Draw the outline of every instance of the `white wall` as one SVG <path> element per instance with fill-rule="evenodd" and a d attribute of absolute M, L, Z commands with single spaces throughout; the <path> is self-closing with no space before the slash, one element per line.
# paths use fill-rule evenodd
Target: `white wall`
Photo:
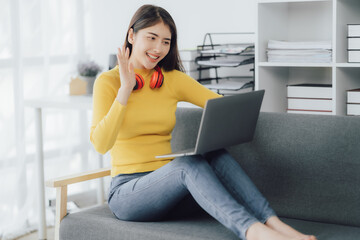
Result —
<path fill-rule="evenodd" d="M 85 23 L 86 27 L 86 33 L 88 37 L 86 45 L 88 51 L 95 60 L 107 68 L 108 60 L 108 54 L 116 52 L 117 47 L 122 46 L 128 25 L 132 16 L 139 7 L 144 4 L 154 4 L 165 8 L 173 17 L 178 29 L 178 43 L 180 49 L 196 48 L 196 46 L 202 44 L 205 33 L 210 32 L 255 32 L 255 11 L 256 1 L 252 0 L 180 0 L 176 1 L 172 0 L 154 0 L 150 1 L 138 0 L 86 0 L 86 6 L 90 12 L 91 19 L 87 18 Z"/>

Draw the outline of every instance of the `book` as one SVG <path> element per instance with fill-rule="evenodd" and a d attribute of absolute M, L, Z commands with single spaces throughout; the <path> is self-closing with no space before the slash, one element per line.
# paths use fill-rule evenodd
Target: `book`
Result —
<path fill-rule="evenodd" d="M 305 84 L 300 84 L 288 85 L 287 88 L 287 97 L 292 98 L 315 98 L 328 99 L 332 99 L 332 85 L 330 84 L 315 84 L 303 83 Z"/>
<path fill-rule="evenodd" d="M 355 37 L 357 38 L 352 37 L 354 38 L 348 38 L 348 50 L 360 50 L 360 37 Z"/>
<path fill-rule="evenodd" d="M 332 111 L 323 111 L 307 110 L 289 110 L 288 108 L 287 113 L 302 114 L 309 114 L 324 115 L 332 115 Z"/>
<path fill-rule="evenodd" d="M 347 104 L 347 115 L 360 115 L 360 104 Z"/>
<path fill-rule="evenodd" d="M 348 53 L 348 62 L 351 63 L 360 63 L 360 50 L 349 50 Z"/>
<path fill-rule="evenodd" d="M 360 37 L 360 24 L 348 24 L 348 37 Z"/>
<path fill-rule="evenodd" d="M 297 98 L 288 98 L 288 110 L 304 110 L 302 111 L 310 110 L 323 111 L 327 111 L 331 112 L 332 110 L 332 100 L 328 99 L 315 99 Z"/>
<path fill-rule="evenodd" d="M 360 103 L 360 88 L 356 89 L 352 89 L 347 91 L 347 103 Z"/>

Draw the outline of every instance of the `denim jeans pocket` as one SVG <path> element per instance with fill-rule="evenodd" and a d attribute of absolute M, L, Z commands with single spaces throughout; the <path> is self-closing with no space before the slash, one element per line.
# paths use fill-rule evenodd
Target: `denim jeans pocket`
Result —
<path fill-rule="evenodd" d="M 110 188 L 108 200 L 110 200 L 114 193 L 121 185 L 134 179 L 139 178 L 146 175 L 151 172 L 144 172 L 140 173 L 124 174 L 119 174 L 112 178 L 110 185 Z"/>

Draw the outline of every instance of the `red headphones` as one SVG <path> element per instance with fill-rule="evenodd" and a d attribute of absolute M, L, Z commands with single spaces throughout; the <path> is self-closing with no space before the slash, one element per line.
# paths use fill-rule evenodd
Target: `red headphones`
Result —
<path fill-rule="evenodd" d="M 164 79 L 164 77 L 160 68 L 157 64 L 155 67 L 155 71 L 152 76 L 150 82 L 150 89 L 159 88 L 162 86 Z M 136 82 L 134 89 L 135 90 L 141 89 L 144 85 L 144 80 L 142 76 L 138 74 L 135 74 Z"/>

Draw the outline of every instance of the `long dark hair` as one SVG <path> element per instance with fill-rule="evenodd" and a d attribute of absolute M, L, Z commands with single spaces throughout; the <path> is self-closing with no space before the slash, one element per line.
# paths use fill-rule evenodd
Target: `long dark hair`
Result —
<path fill-rule="evenodd" d="M 136 11 L 130 22 L 126 36 L 125 43 L 130 51 L 130 56 L 132 52 L 132 45 L 128 41 L 129 30 L 132 28 L 134 33 L 136 33 L 140 30 L 145 28 L 150 27 L 160 22 L 162 22 L 169 27 L 171 34 L 170 49 L 166 57 L 161 60 L 158 64 L 161 67 L 166 71 L 170 71 L 175 69 L 184 72 L 184 70 L 179 54 L 177 43 L 177 32 L 175 23 L 173 19 L 169 13 L 164 9 L 160 7 L 152 5 L 143 5 Z"/>

